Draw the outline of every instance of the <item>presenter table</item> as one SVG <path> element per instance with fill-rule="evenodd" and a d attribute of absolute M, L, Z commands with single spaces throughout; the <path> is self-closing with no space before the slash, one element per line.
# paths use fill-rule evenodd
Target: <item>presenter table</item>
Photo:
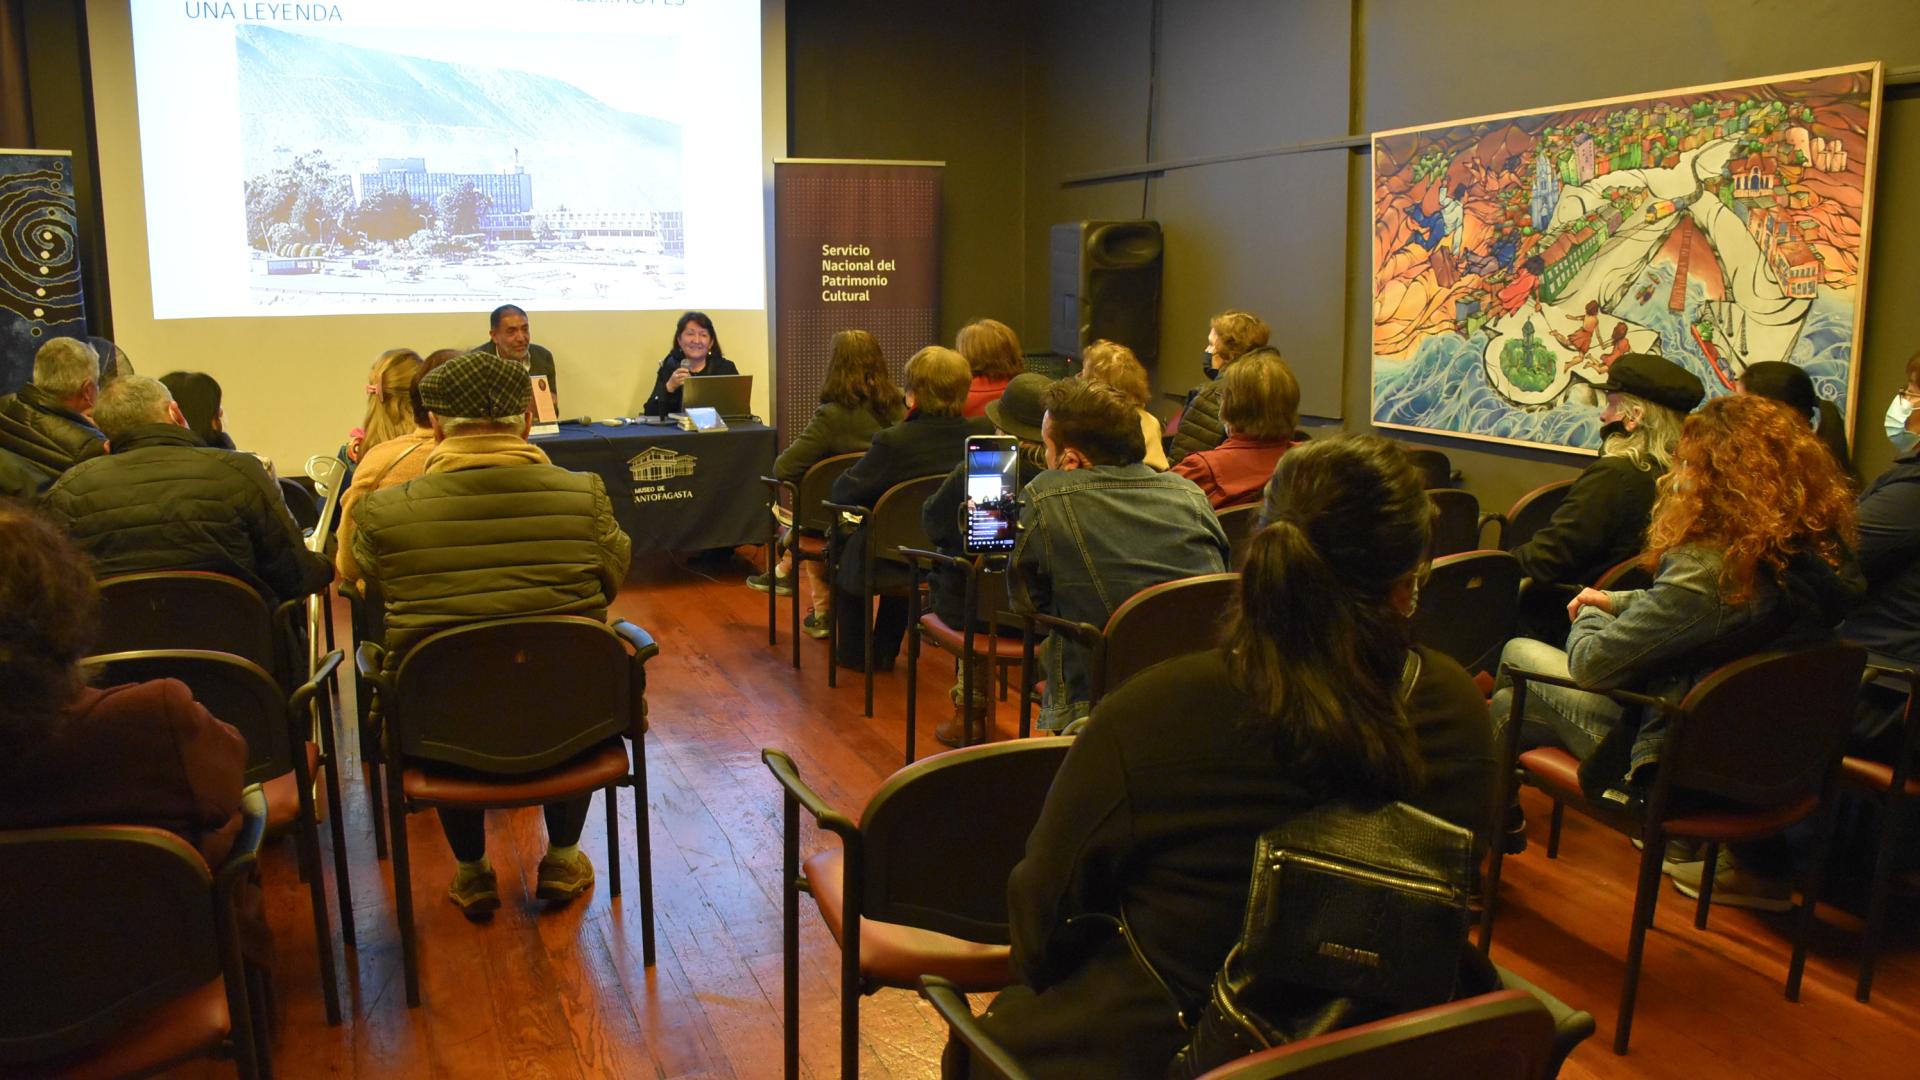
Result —
<path fill-rule="evenodd" d="M 557 466 L 602 477 L 621 528 L 630 536 L 636 555 L 646 551 L 693 551 L 764 542 L 768 531 L 768 491 L 758 478 L 770 472 L 775 453 L 775 431 L 759 423 L 733 422 L 726 431 L 699 433 L 664 425 L 630 424 L 623 426 L 563 424 L 557 434 L 534 436 L 532 440 Z"/>

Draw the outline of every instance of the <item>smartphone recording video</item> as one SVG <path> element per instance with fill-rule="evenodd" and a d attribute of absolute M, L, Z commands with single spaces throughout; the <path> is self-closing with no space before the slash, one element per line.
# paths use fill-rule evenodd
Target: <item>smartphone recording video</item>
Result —
<path fill-rule="evenodd" d="M 1018 444 L 1013 436 L 974 436 L 967 439 L 966 449 L 965 549 L 970 554 L 1008 552 L 1015 546 L 1015 528 L 1018 518 L 1017 492 Z"/>

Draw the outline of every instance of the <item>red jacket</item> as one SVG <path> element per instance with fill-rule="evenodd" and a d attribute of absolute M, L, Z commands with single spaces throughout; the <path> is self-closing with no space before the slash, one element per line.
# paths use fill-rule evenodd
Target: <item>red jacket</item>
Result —
<path fill-rule="evenodd" d="M 1012 376 L 993 378 L 976 375 L 971 382 L 967 401 L 963 410 L 963 416 L 971 418 L 984 416 L 987 404 L 999 400 Z"/>
<path fill-rule="evenodd" d="M 1172 471 L 1194 482 L 1206 493 L 1212 507 L 1216 510 L 1257 499 L 1282 456 L 1296 442 L 1292 439 L 1257 440 L 1234 434 L 1213 449 L 1191 453 L 1173 466 Z"/>

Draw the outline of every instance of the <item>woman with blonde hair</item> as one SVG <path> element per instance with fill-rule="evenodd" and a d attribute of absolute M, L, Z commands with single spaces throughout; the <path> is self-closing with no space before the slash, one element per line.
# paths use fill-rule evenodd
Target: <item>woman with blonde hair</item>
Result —
<path fill-rule="evenodd" d="M 357 581 L 358 570 L 351 557 L 354 507 L 370 492 L 406 482 L 422 474 L 434 441 L 430 417 L 420 398 L 419 382 L 429 371 L 462 354 L 458 349 L 442 349 L 434 352 L 424 361 L 414 365 L 414 376 L 400 396 L 408 405 L 409 430 L 392 436 L 364 449 L 349 486 L 342 496 L 337 534 L 336 567 L 343 581 Z"/>
<path fill-rule="evenodd" d="M 350 432 L 347 450 L 348 460 L 357 464 L 367 451 L 387 439 L 413 430 L 414 424 L 408 393 L 419 372 L 422 361 L 418 353 L 411 349 L 401 348 L 385 351 L 372 367 L 366 388 L 367 398 L 365 417 L 361 426 Z"/>
<path fill-rule="evenodd" d="M 970 322 L 960 330 L 956 338 L 955 350 L 966 358 L 973 375 L 963 415 L 970 418 L 984 416 L 987 404 L 998 401 L 1011 379 L 1025 370 L 1021 344 L 1015 332 L 1006 324 L 990 318 L 980 318 Z"/>
<path fill-rule="evenodd" d="M 835 334 L 815 416 L 774 462 L 774 475 L 781 481 L 797 485 L 812 466 L 831 456 L 867 450 L 877 432 L 900 421 L 905 411 L 904 393 L 894 383 L 877 339 L 868 330 L 848 329 Z M 803 631 L 816 638 L 827 637 L 830 597 L 819 561 L 804 564 L 810 590 L 810 610 L 803 623 Z M 783 595 L 790 594 L 791 559 L 783 560 L 770 578 L 766 572 L 749 577 L 746 584 L 761 592 L 773 587 Z M 785 525 L 791 527 L 791 516 L 784 507 L 775 509 Z"/>
<path fill-rule="evenodd" d="M 1085 377 L 1112 387 L 1134 401 L 1139 413 L 1146 450 L 1145 463 L 1158 471 L 1166 471 L 1170 464 L 1166 454 L 1162 425 L 1145 407 L 1152 395 L 1146 370 L 1129 347 L 1106 339 L 1100 339 L 1087 346 L 1082 355 L 1082 367 Z"/>
<path fill-rule="evenodd" d="M 1717 666 L 1763 651 L 1829 642 L 1849 604 L 1863 589 L 1853 554 L 1858 520 L 1851 490 L 1831 455 L 1803 420 L 1779 403 L 1750 394 L 1712 400 L 1685 421 L 1670 471 L 1661 482 L 1641 562 L 1656 578 L 1647 589 L 1612 591 L 1584 588 L 1566 608 L 1572 621 L 1566 652 L 1528 639 L 1514 639 L 1502 653 L 1502 665 L 1569 679 L 1593 690 L 1623 688 L 1678 701 Z M 1585 691 L 1534 683 L 1527 692 L 1521 737 L 1523 747 L 1561 746 L 1583 761 L 1582 783 L 1631 793 L 1648 777 L 1667 737 L 1664 716 L 1636 717 L 1610 698 Z M 1792 904 L 1782 885 L 1757 896 L 1734 891 L 1714 899 L 1783 911 Z M 1507 724 L 1512 689 L 1498 688 L 1492 699 L 1493 724 Z M 1509 817 L 1508 850 L 1524 848 L 1524 821 L 1514 809 Z"/>

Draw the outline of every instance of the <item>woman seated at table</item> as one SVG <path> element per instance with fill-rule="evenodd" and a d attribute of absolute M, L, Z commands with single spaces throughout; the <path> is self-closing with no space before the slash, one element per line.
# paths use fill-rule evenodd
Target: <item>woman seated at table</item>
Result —
<path fill-rule="evenodd" d="M 1507 644 L 1501 665 L 1570 679 L 1594 690 L 1620 688 L 1677 700 L 1716 667 L 1762 651 L 1829 642 L 1848 605 L 1864 588 L 1851 552 L 1857 541 L 1856 508 L 1849 485 L 1829 452 L 1804 421 L 1782 404 L 1745 393 L 1714 399 L 1688 418 L 1653 511 L 1642 564 L 1657 573 L 1651 588 L 1619 591 L 1582 590 L 1567 607 L 1572 623 L 1565 651 L 1521 637 Z M 1541 684 L 1528 688 L 1520 735 L 1522 748 L 1557 745 L 1583 761 L 1582 785 L 1633 793 L 1649 782 L 1666 734 L 1662 718 L 1647 720 L 1602 694 Z M 1492 697 L 1492 724 L 1504 730 L 1509 716 L 1512 689 L 1501 686 Z M 1524 822 L 1516 804 L 1509 816 L 1508 851 L 1525 848 Z M 1766 899 L 1783 910 L 1792 904 L 1783 883 Z"/>
<path fill-rule="evenodd" d="M 683 387 L 688 377 L 739 374 L 737 366 L 725 357 L 711 319 L 705 313 L 689 311 L 678 319 L 672 347 L 660 364 L 653 391 L 642 409 L 647 415 L 661 416 L 682 410 Z"/>
<path fill-rule="evenodd" d="M 240 733 L 199 706 L 183 682 L 164 679 L 103 689 L 90 688 L 80 662 L 92 648 L 98 598 L 90 564 L 65 531 L 22 506 L 0 503 L 0 660 L 0 830 L 91 824 L 151 825 L 173 832 L 200 852 L 210 868 L 220 867 L 238 834 L 247 745 Z M 247 959 L 263 965 L 271 961 L 272 947 L 257 885 L 240 896 L 240 932 Z"/>
<path fill-rule="evenodd" d="M 1035 1077 L 1160 1078 L 1187 1037 L 1175 1007 L 1196 1016 L 1242 924 L 1257 837 L 1294 816 L 1336 799 L 1400 799 L 1478 833 L 1485 831 L 1495 768 L 1483 700 L 1466 673 L 1443 655 L 1407 643 L 1432 513 L 1419 474 L 1396 445 L 1374 435 L 1305 444 L 1283 457 L 1266 494 L 1265 527 L 1253 537 L 1238 601 L 1219 647 L 1160 663 L 1104 698 L 1060 768 L 1008 888 L 1013 963 L 1021 983 L 1000 994 L 980 1022 Z M 1123 917 L 1141 958 L 1118 933 L 1098 931 Z"/>

